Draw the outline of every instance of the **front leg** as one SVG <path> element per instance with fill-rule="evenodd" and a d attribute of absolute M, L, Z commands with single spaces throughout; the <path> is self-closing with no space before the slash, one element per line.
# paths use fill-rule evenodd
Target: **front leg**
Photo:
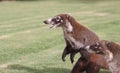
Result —
<path fill-rule="evenodd" d="M 63 52 L 62 56 L 62 60 L 65 61 L 65 59 L 66 55 L 70 54 L 70 59 L 72 64 L 74 62 L 74 58 L 76 54 L 76 53 L 80 52 L 77 50 L 73 50 L 72 47 L 68 46 L 67 45 Z"/>
<path fill-rule="evenodd" d="M 74 62 L 74 58 L 76 54 L 76 52 L 72 52 L 70 55 L 71 64 L 72 63 Z"/>
<path fill-rule="evenodd" d="M 65 58 L 68 53 L 66 48 L 65 48 L 62 54 L 62 59 L 64 63 L 65 59 Z"/>
<path fill-rule="evenodd" d="M 74 56 L 75 56 L 78 51 L 79 53 L 79 50 L 76 50 L 73 48 L 72 47 L 67 40 L 66 43 L 67 44 L 62 54 L 62 60 L 65 61 L 65 59 L 66 55 L 70 54 L 70 59 L 72 64 L 74 61 Z"/>
<path fill-rule="evenodd" d="M 70 58 L 72 64 L 74 61 L 74 59 L 75 55 L 80 51 L 78 50 L 72 50 L 71 54 L 70 52 Z"/>

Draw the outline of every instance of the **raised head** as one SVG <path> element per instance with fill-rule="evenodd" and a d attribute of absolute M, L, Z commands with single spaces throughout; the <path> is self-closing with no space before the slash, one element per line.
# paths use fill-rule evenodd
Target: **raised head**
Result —
<path fill-rule="evenodd" d="M 54 28 L 62 26 L 60 27 L 66 27 L 67 29 L 67 25 L 66 24 L 70 23 L 70 18 L 73 18 L 68 14 L 60 14 L 58 15 L 57 15 L 44 21 L 45 24 L 47 24 L 51 25 L 50 28 Z M 69 25 L 68 26 L 69 28 Z"/>

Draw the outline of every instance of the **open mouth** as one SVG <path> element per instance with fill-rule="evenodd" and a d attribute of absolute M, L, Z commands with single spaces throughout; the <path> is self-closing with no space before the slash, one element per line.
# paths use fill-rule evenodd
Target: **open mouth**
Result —
<path fill-rule="evenodd" d="M 54 25 L 50 25 L 50 28 L 54 28 L 56 26 Z"/>
<path fill-rule="evenodd" d="M 52 24 L 51 23 L 50 28 L 55 28 L 60 26 L 60 24 Z"/>
<path fill-rule="evenodd" d="M 50 28 L 55 28 L 60 26 L 60 23 L 55 24 L 54 22 L 48 21 L 44 21 L 45 24 L 49 24 L 50 26 Z"/>

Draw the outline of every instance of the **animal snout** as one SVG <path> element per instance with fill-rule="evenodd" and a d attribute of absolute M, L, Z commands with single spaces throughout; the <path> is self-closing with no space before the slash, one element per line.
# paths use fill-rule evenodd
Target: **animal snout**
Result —
<path fill-rule="evenodd" d="M 105 51 L 101 50 L 97 53 L 103 55 L 105 54 Z"/>
<path fill-rule="evenodd" d="M 47 20 L 43 21 L 45 24 L 49 24 L 47 22 Z"/>

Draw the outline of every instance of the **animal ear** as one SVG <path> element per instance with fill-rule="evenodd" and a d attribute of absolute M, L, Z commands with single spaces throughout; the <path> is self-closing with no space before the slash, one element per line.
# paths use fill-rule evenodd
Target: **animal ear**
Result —
<path fill-rule="evenodd" d="M 71 15 L 70 14 L 66 14 L 68 20 L 72 19 L 71 18 Z"/>
<path fill-rule="evenodd" d="M 109 47 L 111 43 L 111 42 L 106 41 L 105 44 L 108 48 Z"/>

